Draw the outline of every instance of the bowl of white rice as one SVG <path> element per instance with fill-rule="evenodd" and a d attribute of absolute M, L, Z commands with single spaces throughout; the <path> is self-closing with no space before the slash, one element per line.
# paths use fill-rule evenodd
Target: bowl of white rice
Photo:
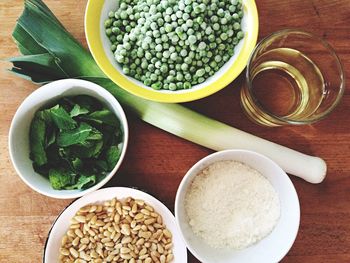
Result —
<path fill-rule="evenodd" d="M 264 156 L 254 152 L 243 150 L 228 150 L 212 154 L 197 162 L 185 175 L 178 189 L 175 202 L 175 217 L 186 245 L 193 255 L 203 262 L 224 263 L 228 262 L 251 263 L 265 263 L 279 262 L 288 252 L 296 239 L 300 221 L 300 208 L 297 193 L 291 181 L 285 172 L 271 160 Z"/>

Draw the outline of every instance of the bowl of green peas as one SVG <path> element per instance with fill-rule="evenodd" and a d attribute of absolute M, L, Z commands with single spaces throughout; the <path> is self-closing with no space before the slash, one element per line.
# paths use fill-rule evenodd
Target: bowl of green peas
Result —
<path fill-rule="evenodd" d="M 97 63 L 104 73 L 119 86 L 133 94 L 150 100 L 173 103 L 191 101 L 208 96 L 227 86 L 242 72 L 256 43 L 258 32 L 258 15 L 254 0 L 111 0 L 99 1 L 89 0 L 87 6 L 85 17 L 85 31 L 90 50 Z"/>

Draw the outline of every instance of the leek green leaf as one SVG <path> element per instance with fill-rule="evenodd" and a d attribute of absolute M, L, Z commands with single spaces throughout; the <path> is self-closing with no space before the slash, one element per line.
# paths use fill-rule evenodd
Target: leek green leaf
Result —
<path fill-rule="evenodd" d="M 47 53 L 47 49 L 46 49 L 37 43 L 31 36 L 21 25 L 17 23 L 13 32 L 12 36 L 18 46 L 20 51 L 22 55 L 31 55 Z"/>
<path fill-rule="evenodd" d="M 31 72 L 35 72 L 39 74 L 48 75 L 52 76 L 50 77 L 56 79 L 69 76 L 68 75 L 68 74 L 63 71 L 58 65 L 55 60 L 55 58 L 51 55 L 47 53 L 42 53 L 44 54 L 29 55 L 18 57 L 14 57 L 9 59 L 9 61 L 13 63 L 14 67 L 19 68 L 30 68 Z"/>
<path fill-rule="evenodd" d="M 47 9 L 42 1 L 36 0 L 27 0 L 25 3 L 26 7 L 23 12 L 17 23 L 27 32 L 30 34 L 31 38 L 35 40 L 40 46 L 45 48 L 48 52 L 58 59 L 59 63 L 58 64 L 65 72 L 69 72 L 71 77 L 79 76 L 86 72 L 96 72 L 96 74 L 100 73 L 101 76 L 104 76 L 88 52 L 84 49 L 81 46 L 57 21 L 52 14 L 47 12 Z M 23 45 L 25 43 L 19 42 Z"/>
<path fill-rule="evenodd" d="M 44 84 L 52 81 L 56 79 L 51 76 L 47 75 L 43 75 L 40 73 L 32 72 L 28 67 L 24 68 L 16 68 L 14 67 L 9 70 L 9 71 L 15 75 L 16 75 L 22 78 L 33 82 L 39 84 Z"/>

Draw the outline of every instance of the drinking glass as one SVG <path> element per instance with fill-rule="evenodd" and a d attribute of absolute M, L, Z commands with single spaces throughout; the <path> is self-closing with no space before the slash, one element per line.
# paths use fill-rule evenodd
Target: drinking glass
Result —
<path fill-rule="evenodd" d="M 248 62 L 246 73 L 246 81 L 241 91 L 241 104 L 247 116 L 256 123 L 267 126 L 278 126 L 292 124 L 297 125 L 310 124 L 325 118 L 338 104 L 344 92 L 345 86 L 345 79 L 341 62 L 331 46 L 325 41 L 320 38 L 309 33 L 298 30 L 288 29 L 274 33 L 260 41 L 254 50 Z"/>

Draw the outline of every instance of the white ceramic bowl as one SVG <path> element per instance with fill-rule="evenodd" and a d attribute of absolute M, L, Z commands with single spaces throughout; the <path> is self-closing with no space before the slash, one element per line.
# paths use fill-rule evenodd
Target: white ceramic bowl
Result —
<path fill-rule="evenodd" d="M 215 153 L 208 156 L 198 162 L 187 172 L 180 185 L 177 192 L 175 204 L 175 216 L 181 232 L 188 248 L 198 259 L 205 263 L 225 263 L 229 262 L 246 263 L 275 263 L 280 261 L 288 252 L 295 240 L 298 231 L 300 219 L 300 208 L 297 194 L 291 181 L 285 172 L 276 164 L 265 156 L 250 151 L 242 150 L 228 150 Z M 184 204 L 186 193 L 194 178 L 198 173 L 212 163 L 225 160 L 234 160 L 244 163 L 257 170 L 268 179 L 278 194 L 280 201 L 281 213 L 279 221 L 271 233 L 259 242 L 252 246 L 241 250 L 223 249 L 214 249 L 209 246 L 193 233 L 186 214 Z"/>
<path fill-rule="evenodd" d="M 9 133 L 9 144 L 10 158 L 17 173 L 26 184 L 34 190 L 44 195 L 61 199 L 76 198 L 96 190 L 100 188 L 110 180 L 119 168 L 125 155 L 128 139 L 128 126 L 126 117 L 122 108 L 118 102 L 110 93 L 100 86 L 88 81 L 73 79 L 66 79 L 53 82 L 37 89 L 25 99 L 19 107 L 12 121 Z M 124 135 L 124 139 L 122 147 L 122 152 L 119 160 L 113 170 L 105 176 L 105 178 L 95 185 L 85 190 L 54 190 L 51 186 L 49 180 L 43 176 L 35 172 L 32 166 L 32 162 L 29 157 L 29 132 L 31 122 L 36 111 L 45 106 L 63 97 L 75 95 L 89 95 L 96 98 L 114 113 L 120 121 Z"/>
<path fill-rule="evenodd" d="M 172 235 L 174 261 L 172 263 L 187 263 L 187 250 L 177 226 L 173 215 L 165 205 L 151 195 L 135 189 L 123 187 L 113 187 L 109 188 L 101 189 L 95 192 L 85 196 L 75 201 L 66 208 L 58 217 L 54 223 L 48 235 L 45 247 L 43 263 L 48 263 L 57 262 L 59 255 L 59 251 L 61 240 L 63 236 L 69 228 L 70 220 L 80 208 L 91 203 L 95 203 L 113 199 L 113 198 L 122 199 L 129 197 L 137 199 L 141 199 L 152 206 L 162 217 L 167 228 L 171 231 Z"/>

